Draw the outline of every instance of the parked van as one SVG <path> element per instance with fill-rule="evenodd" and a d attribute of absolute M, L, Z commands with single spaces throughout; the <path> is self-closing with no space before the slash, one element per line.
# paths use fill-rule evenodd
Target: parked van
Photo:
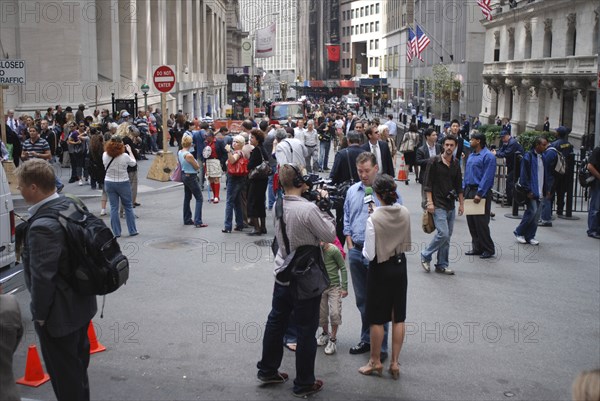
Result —
<path fill-rule="evenodd" d="M 306 111 L 303 102 L 297 101 L 291 101 L 289 102 L 276 102 L 272 103 L 269 114 L 270 118 L 270 124 L 278 124 L 283 125 L 287 123 L 288 117 L 292 117 L 294 123 L 299 119 L 306 119 Z"/>
<path fill-rule="evenodd" d="M 2 293 L 13 293 L 18 292 L 24 289 L 23 275 L 21 265 L 16 264 L 15 241 L 16 230 L 15 221 L 15 216 L 13 202 L 6 174 L 1 162 L 0 165 L 0 284 L 2 288 Z"/>

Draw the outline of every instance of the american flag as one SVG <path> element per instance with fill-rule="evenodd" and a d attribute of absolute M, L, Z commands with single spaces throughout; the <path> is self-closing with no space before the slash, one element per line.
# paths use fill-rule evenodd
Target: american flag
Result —
<path fill-rule="evenodd" d="M 491 0 L 478 0 L 477 3 L 481 9 L 482 12 L 487 20 L 490 21 L 493 19 L 492 15 Z"/>
<path fill-rule="evenodd" d="M 409 28 L 408 31 L 407 50 L 406 48 L 407 53 L 406 56 L 409 64 L 412 60 L 414 56 L 413 49 L 413 43 L 415 36 L 411 28 Z"/>
<path fill-rule="evenodd" d="M 417 54 L 422 61 L 421 55 L 420 57 L 421 54 L 430 43 L 432 41 L 427 37 L 429 36 L 425 35 L 421 28 L 417 24 L 416 28 L 417 44 L 418 50 Z"/>

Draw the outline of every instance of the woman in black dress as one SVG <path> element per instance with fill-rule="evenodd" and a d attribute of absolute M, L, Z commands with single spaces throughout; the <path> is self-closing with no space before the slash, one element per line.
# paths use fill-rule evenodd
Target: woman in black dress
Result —
<path fill-rule="evenodd" d="M 411 249 L 410 214 L 407 208 L 396 203 L 398 198 L 396 185 L 393 178 L 385 174 L 376 176 L 373 186 L 373 190 L 380 204 L 367 220 L 363 256 L 370 261 L 367 279 L 366 313 L 370 325 L 371 347 L 370 359 L 368 364 L 359 369 L 360 374 L 369 375 L 376 373 L 380 375 L 383 369 L 380 359 L 381 346 L 384 335 L 384 324 L 392 320 L 392 350 L 389 371 L 394 379 L 399 379 L 399 355 L 404 338 L 405 330 L 407 287 L 407 273 L 405 252 Z M 389 232 L 393 232 L 397 235 L 389 236 Z"/>
<path fill-rule="evenodd" d="M 266 212 L 265 206 L 266 192 L 268 181 L 268 176 L 254 178 L 249 180 L 249 184 L 247 200 L 247 214 L 251 221 L 251 225 L 255 228 L 247 235 L 255 236 L 267 233 L 265 224 Z M 268 160 L 268 155 L 263 146 L 265 134 L 261 129 L 252 129 L 250 136 L 250 144 L 254 147 L 250 155 L 248 165 L 248 171 L 250 172 L 261 164 L 264 160 Z"/>

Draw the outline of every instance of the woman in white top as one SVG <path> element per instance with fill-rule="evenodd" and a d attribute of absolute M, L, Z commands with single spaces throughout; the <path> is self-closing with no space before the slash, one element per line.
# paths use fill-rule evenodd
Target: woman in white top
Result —
<path fill-rule="evenodd" d="M 381 205 L 371 215 L 367 220 L 363 252 L 363 256 L 370 261 L 367 278 L 366 314 L 370 325 L 371 351 L 369 363 L 359 369 L 360 374 L 369 375 L 376 373 L 381 375 L 383 367 L 380 361 L 381 352 L 381 346 L 384 336 L 384 324 L 392 320 L 392 351 L 389 372 L 395 380 L 399 378 L 399 355 L 404 338 L 405 328 L 407 289 L 406 251 L 410 250 L 411 243 L 410 224 L 410 214 L 407 208 L 396 203 L 398 198 L 396 185 L 393 178 L 385 174 L 377 176 L 373 184 L 373 189 Z M 395 233 L 391 237 L 388 233 Z"/>
<path fill-rule="evenodd" d="M 132 194 L 127 167 L 136 165 L 136 160 L 129 145 L 124 145 L 121 136 L 114 136 L 105 144 L 105 152 L 103 153 L 102 160 L 106 170 L 105 183 L 104 187 L 109 199 L 111 212 L 111 227 L 114 234 L 117 238 L 121 236 L 121 226 L 119 216 L 119 201 L 123 203 L 129 235 L 134 236 L 138 234 L 135 223 L 135 216 L 133 211 Z"/>

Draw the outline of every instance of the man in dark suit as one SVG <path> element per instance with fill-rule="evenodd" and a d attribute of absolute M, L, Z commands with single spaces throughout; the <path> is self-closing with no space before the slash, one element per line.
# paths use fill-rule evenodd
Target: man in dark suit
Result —
<path fill-rule="evenodd" d="M 365 134 L 368 140 L 369 141 L 362 146 L 362 150 L 371 152 L 375 154 L 379 168 L 379 172 L 382 174 L 387 174 L 393 177 L 395 176 L 391 153 L 387 143 L 379 140 L 380 134 L 376 127 L 370 127 L 365 130 Z"/>
<path fill-rule="evenodd" d="M 463 137 L 464 128 L 461 133 L 461 127 L 459 121 L 455 119 L 451 121 L 450 134 L 454 136 L 458 141 L 454 156 L 458 159 L 460 165 L 461 158 L 463 153 L 464 144 Z M 469 133 L 468 130 L 468 122 L 466 122 L 466 137 L 468 138 Z"/>
<path fill-rule="evenodd" d="M 7 140 L 7 144 L 11 144 L 13 148 L 12 153 L 14 165 L 18 167 L 20 163 L 20 156 L 22 152 L 22 145 L 17 134 L 10 128 L 8 124 L 5 124 Z"/>
<path fill-rule="evenodd" d="M 57 218 L 41 217 L 31 223 L 24 237 L 22 252 L 25 283 L 31 295 L 30 309 L 35 328 L 40 341 L 42 353 L 56 397 L 59 401 L 64 400 L 90 400 L 90 395 L 87 371 L 89 360 L 90 346 L 87 334 L 88 325 L 97 311 L 96 296 L 83 296 L 75 292 L 59 273 L 70 266 L 72 255 L 70 255 L 67 237 Z M 43 159 L 33 159 L 25 162 L 15 170 L 19 190 L 27 204 L 34 205 L 29 209 L 33 220 L 38 213 L 66 210 L 72 202 L 56 193 L 54 169 Z"/>
<path fill-rule="evenodd" d="M 333 184 L 340 184 L 349 181 L 356 182 L 360 181 L 357 171 L 356 162 L 357 157 L 365 151 L 360 145 L 361 135 L 355 131 L 350 131 L 347 136 L 348 143 L 348 147 L 337 152 L 334 161 L 330 174 L 330 178 Z M 345 239 L 343 232 L 343 221 L 344 217 L 343 210 L 343 204 L 340 208 L 336 208 L 336 234 L 341 243 L 344 243 Z"/>
<path fill-rule="evenodd" d="M 8 401 L 14 401 L 21 400 L 15 381 L 13 370 L 13 355 L 17 348 L 22 338 L 24 333 L 20 309 L 17 301 L 14 295 L 5 294 L 1 294 L 2 290 L 0 285 L 0 331 L 1 335 L 0 348 L 0 399 Z"/>
<path fill-rule="evenodd" d="M 418 180 L 422 185 L 421 191 L 422 197 L 422 208 L 426 209 L 427 200 L 426 195 L 423 189 L 423 185 L 426 181 L 425 175 L 429 161 L 437 155 L 441 154 L 442 147 L 437 140 L 437 133 L 433 128 L 429 128 L 425 131 L 424 136 L 425 140 L 423 146 L 417 148 L 416 157 L 416 162 L 419 167 L 419 175 Z"/>
<path fill-rule="evenodd" d="M 346 119 L 344 123 L 343 130 L 344 135 L 348 135 L 349 131 L 354 131 L 355 129 L 356 119 L 355 121 L 354 115 L 352 111 L 348 111 Z"/>

